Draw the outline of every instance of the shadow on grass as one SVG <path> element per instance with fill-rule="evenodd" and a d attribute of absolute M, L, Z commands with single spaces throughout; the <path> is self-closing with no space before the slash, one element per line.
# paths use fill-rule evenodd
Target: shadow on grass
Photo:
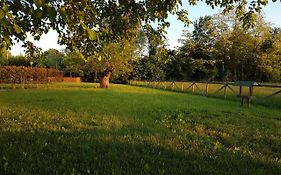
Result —
<path fill-rule="evenodd" d="M 124 131 L 122 129 L 114 131 L 94 130 L 66 131 L 62 132 L 41 131 L 32 133 L 28 132 L 2 132 L 0 135 L 0 154 L 1 158 L 0 163 L 0 175 L 9 174 L 279 174 L 281 171 L 281 167 L 276 164 L 266 163 L 254 160 L 248 157 L 227 152 L 217 152 L 217 156 L 212 156 L 208 154 L 190 153 L 168 149 L 144 140 L 140 141 L 126 139 Z"/>

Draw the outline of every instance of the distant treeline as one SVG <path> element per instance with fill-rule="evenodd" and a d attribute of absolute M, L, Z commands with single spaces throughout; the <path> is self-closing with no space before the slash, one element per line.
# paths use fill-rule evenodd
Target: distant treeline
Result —
<path fill-rule="evenodd" d="M 238 20 L 231 14 L 226 16 L 220 15 L 202 17 L 198 20 L 194 22 L 194 29 L 192 33 L 185 31 L 181 41 L 183 45 L 175 50 L 168 50 L 161 46 L 150 47 L 149 56 L 145 56 L 134 63 L 134 68 L 133 77 L 142 80 L 193 80 L 224 81 L 247 80 L 280 82 L 281 78 L 281 32 L 280 28 L 272 28 L 269 24 L 265 22 L 261 16 L 256 20 L 256 27 L 249 29 L 242 28 Z"/>
<path fill-rule="evenodd" d="M 256 20 L 256 26 L 249 29 L 244 29 L 236 18 L 234 14 L 230 13 L 229 15 L 218 15 L 201 17 L 193 23 L 194 29 L 192 32 L 184 31 L 181 40 L 182 46 L 173 50 L 167 49 L 165 42 L 157 32 L 150 31 L 149 35 L 142 33 L 146 32 L 141 30 L 135 40 L 108 44 L 100 54 L 106 59 L 94 56 L 85 59 L 79 52 L 60 52 L 54 49 L 51 49 L 34 57 L 14 56 L 9 55 L 8 58 L 0 55 L 0 65 L 5 66 L 17 66 L 36 67 L 53 68 L 65 72 L 65 76 L 80 76 L 85 81 L 98 81 L 100 74 L 110 66 L 115 67 L 113 74 L 112 80 L 116 82 L 125 82 L 130 79 L 145 80 L 173 80 L 204 81 L 224 81 L 251 80 L 267 82 L 280 82 L 281 78 L 281 29 L 271 27 L 260 15 Z"/>

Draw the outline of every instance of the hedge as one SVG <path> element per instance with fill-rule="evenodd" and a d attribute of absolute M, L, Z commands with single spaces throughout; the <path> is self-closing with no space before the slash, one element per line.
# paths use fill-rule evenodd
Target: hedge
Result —
<path fill-rule="evenodd" d="M 62 81 L 63 77 L 63 72 L 55 69 L 51 69 L 34 67 L 27 67 L 19 66 L 21 67 L 11 66 L 2 66 L 4 67 L 0 67 L 0 83 L 11 84 L 27 84 L 34 83 L 38 84 L 47 83 L 51 80 L 52 82 L 57 81 Z"/>

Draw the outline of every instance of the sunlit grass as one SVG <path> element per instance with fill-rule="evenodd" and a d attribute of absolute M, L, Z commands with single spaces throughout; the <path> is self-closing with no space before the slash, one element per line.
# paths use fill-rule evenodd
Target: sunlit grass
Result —
<path fill-rule="evenodd" d="M 61 83 L 33 89 L 14 89 L 0 92 L 0 174 L 280 174 L 281 168 L 281 110 L 276 108 L 269 108 L 255 105 L 250 108 L 242 107 L 235 101 L 226 100 L 160 90 L 122 85 L 112 85 L 110 89 L 99 89 L 95 83 L 67 84 Z"/>
<path fill-rule="evenodd" d="M 197 87 L 195 85 L 194 87 L 194 91 L 191 86 L 193 82 L 175 82 L 175 84 L 172 84 L 172 82 L 153 82 L 135 81 L 131 81 L 130 84 L 139 86 L 146 87 L 161 89 L 186 93 L 188 93 L 205 96 L 206 94 L 206 83 L 196 83 Z M 253 103 L 256 104 L 270 107 L 281 108 L 281 93 L 270 98 L 266 99 L 263 97 L 266 97 L 276 92 L 281 90 L 280 88 L 262 87 L 255 86 L 254 88 L 252 100 Z M 239 94 L 239 86 L 229 85 L 232 90 L 233 88 L 233 91 L 228 88 L 227 87 L 225 92 L 224 89 L 218 90 L 223 87 L 223 84 L 208 84 L 208 91 L 207 96 L 212 97 L 220 98 L 224 98 L 230 100 L 240 101 L 240 98 L 236 96 Z M 247 87 L 243 87 L 242 90 L 242 95 L 249 95 L 249 88 Z"/>

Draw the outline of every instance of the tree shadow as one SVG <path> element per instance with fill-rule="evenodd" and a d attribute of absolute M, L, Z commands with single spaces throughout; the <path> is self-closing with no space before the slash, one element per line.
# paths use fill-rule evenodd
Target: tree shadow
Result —
<path fill-rule="evenodd" d="M 258 161 L 246 156 L 227 152 L 222 152 L 218 151 L 213 154 L 194 152 L 188 152 L 166 147 L 143 139 L 146 135 L 137 133 L 141 131 L 131 129 L 129 132 L 122 129 L 116 130 L 93 130 L 65 131 L 54 131 L 40 130 L 32 132 L 0 132 L 0 154 L 1 158 L 0 163 L 0 174 L 98 174 L 280 174 L 281 170 L 281 166 L 277 164 Z M 139 135 L 139 139 L 135 139 L 129 135 L 132 134 Z"/>
<path fill-rule="evenodd" d="M 115 101 L 109 103 L 116 104 L 116 110 L 105 111 L 101 110 L 108 117 L 89 118 L 100 114 L 90 110 L 92 104 L 81 109 L 81 105 L 74 108 L 70 108 L 80 102 L 77 99 L 84 98 L 94 97 L 98 94 L 90 95 L 88 93 L 76 95 L 74 99 L 69 102 L 70 107 L 57 111 L 61 108 L 60 104 L 68 101 L 64 99 L 55 98 L 56 92 L 50 97 L 45 97 L 41 100 L 41 94 L 35 97 L 36 101 L 31 103 L 31 106 L 39 109 L 34 112 L 31 107 L 27 109 L 23 110 L 26 106 L 24 102 L 16 105 L 23 107 L 18 111 L 19 114 L 15 114 L 12 109 L 6 112 L 11 114 L 7 117 L 12 122 L 5 125 L 13 124 L 13 128 L 14 132 L 0 132 L 0 174 L 118 174 L 280 174 L 281 170 L 280 164 L 271 162 L 261 161 L 239 153 L 234 154 L 228 151 L 212 150 L 203 150 L 200 152 L 201 147 L 197 145 L 186 145 L 182 144 L 183 149 L 176 147 L 178 145 L 161 145 L 162 143 L 153 142 L 154 135 L 160 135 L 161 139 L 166 140 L 173 139 L 171 135 L 167 136 L 163 132 L 171 133 L 172 131 L 165 129 L 161 130 L 162 125 L 156 127 L 154 122 L 150 124 L 151 120 L 146 118 L 146 124 L 150 126 L 142 126 L 142 121 L 138 123 L 134 121 L 128 124 L 121 120 L 125 120 L 127 123 L 129 118 L 135 115 L 140 121 L 142 116 L 154 117 L 153 122 L 159 119 L 167 112 L 175 113 L 173 108 L 165 109 L 161 104 L 151 107 L 151 103 L 146 104 L 147 109 L 143 103 L 158 97 L 158 95 L 150 94 L 141 94 L 143 101 L 133 104 L 138 107 L 133 110 L 127 106 L 125 113 L 125 119 L 119 119 L 124 113 L 124 111 L 117 111 L 118 106 L 123 105 L 117 97 Z M 132 103 L 132 95 L 122 99 L 127 104 Z M 48 99 L 55 108 L 50 108 L 46 104 Z M 104 98 L 112 98 L 110 93 L 105 95 L 101 93 Z M 194 111 L 197 113 L 205 113 L 209 114 L 209 111 Z M 18 115 L 20 114 L 21 118 L 28 117 L 23 123 Z M 111 123 L 111 114 L 115 116 L 114 121 Z M 71 91 L 64 96 L 70 95 L 75 91 Z M 69 115 L 64 112 L 65 109 L 69 110 Z M 186 109 L 186 105 L 181 105 L 182 109 Z M 105 104 L 101 104 L 107 107 L 111 105 Z M 195 104 L 193 109 L 199 108 Z M 37 121 L 37 130 L 34 125 Z M 44 122 L 49 126 L 45 128 Z M 32 113 L 32 119 L 28 118 Z M 16 131 L 19 127 L 21 131 Z M 244 120 L 251 121 L 249 118 Z M 20 124 L 16 125 L 17 120 Z M 227 112 L 229 110 L 221 109 Z M 22 116 L 25 112 L 26 116 Z M 185 138 L 182 140 L 189 140 Z"/>

